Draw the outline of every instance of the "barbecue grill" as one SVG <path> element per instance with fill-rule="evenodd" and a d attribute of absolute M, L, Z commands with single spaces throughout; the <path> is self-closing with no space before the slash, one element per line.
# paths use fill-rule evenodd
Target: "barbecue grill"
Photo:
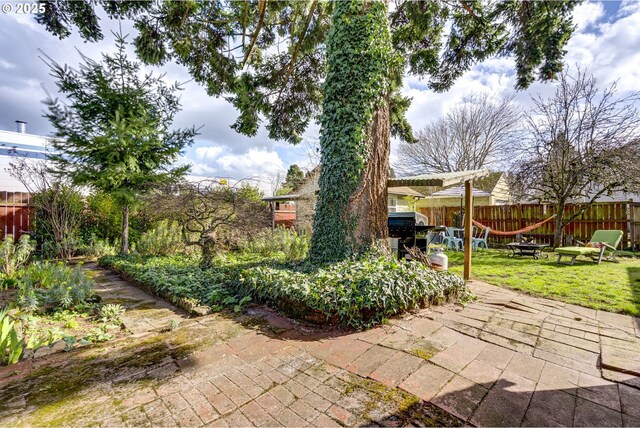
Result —
<path fill-rule="evenodd" d="M 405 248 L 416 247 L 423 251 L 426 251 L 427 245 L 426 239 L 420 239 L 415 236 L 426 232 L 435 226 L 428 225 L 428 217 L 418 212 L 395 212 L 388 214 L 388 226 L 389 238 L 393 238 L 398 239 L 398 258 L 404 258 L 407 252 Z"/>

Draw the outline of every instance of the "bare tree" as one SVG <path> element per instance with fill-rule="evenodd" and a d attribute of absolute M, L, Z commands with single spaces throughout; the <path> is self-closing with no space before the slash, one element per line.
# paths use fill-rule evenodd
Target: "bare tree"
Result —
<path fill-rule="evenodd" d="M 48 166 L 44 161 L 30 160 L 21 157 L 17 157 L 11 161 L 8 170 L 9 174 L 21 182 L 32 196 L 32 202 L 36 209 L 36 225 L 39 221 L 42 226 L 35 229 L 41 233 L 50 236 L 35 236 L 40 244 L 52 243 L 58 256 L 67 259 L 73 256 L 77 246 L 77 232 L 82 220 L 82 212 L 84 203 L 78 188 L 62 180 L 51 175 L 48 171 Z"/>
<path fill-rule="evenodd" d="M 526 117 L 527 132 L 525 157 L 518 163 L 516 170 L 516 180 L 522 183 L 528 197 L 555 204 L 558 215 L 555 220 L 554 246 L 561 246 L 564 227 L 584 212 L 598 197 L 618 191 L 634 192 L 640 189 L 640 116 L 638 108 L 640 93 L 619 94 L 616 82 L 605 89 L 599 89 L 595 78 L 578 69 L 573 76 L 566 72 L 562 72 L 554 95 L 546 100 L 540 96 L 533 98 L 534 107 Z M 581 209 L 569 217 L 564 214 L 564 206 L 569 202 L 584 202 Z"/>
<path fill-rule="evenodd" d="M 218 180 L 205 180 L 197 182 L 184 181 L 149 196 L 148 200 L 156 208 L 157 212 L 177 221 L 181 224 L 183 237 L 186 245 L 199 246 L 202 252 L 202 265 L 209 266 L 213 257 L 225 244 L 236 239 L 248 237 L 269 225 L 269 209 L 262 200 L 258 189 L 241 180 L 233 186 L 221 185 Z"/>
<path fill-rule="evenodd" d="M 513 101 L 513 96 L 498 98 L 485 94 L 473 94 L 464 98 L 462 102 L 451 109 L 448 114 L 417 132 L 416 143 L 400 142 L 398 161 L 393 167 L 402 175 L 414 175 L 435 172 L 449 172 L 478 169 L 495 166 L 511 156 L 510 150 L 517 140 L 516 131 L 522 115 Z"/>

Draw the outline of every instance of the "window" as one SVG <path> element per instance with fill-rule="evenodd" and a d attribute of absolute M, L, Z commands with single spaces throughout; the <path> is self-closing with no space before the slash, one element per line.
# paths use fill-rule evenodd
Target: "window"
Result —
<path fill-rule="evenodd" d="M 388 212 L 396 212 L 397 201 L 397 197 L 395 196 L 388 196 Z"/>

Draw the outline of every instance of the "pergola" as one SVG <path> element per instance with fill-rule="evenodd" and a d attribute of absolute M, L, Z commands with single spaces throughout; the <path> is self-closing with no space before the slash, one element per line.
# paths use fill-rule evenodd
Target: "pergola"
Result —
<path fill-rule="evenodd" d="M 473 195 L 473 180 L 490 175 L 490 171 L 486 169 L 475 170 L 444 173 L 438 173 L 388 179 L 387 187 L 409 186 L 432 187 L 430 186 L 443 187 L 447 187 L 464 183 L 465 192 L 464 193 L 465 206 L 464 229 L 464 279 L 468 281 L 471 277 L 472 236 Z"/>

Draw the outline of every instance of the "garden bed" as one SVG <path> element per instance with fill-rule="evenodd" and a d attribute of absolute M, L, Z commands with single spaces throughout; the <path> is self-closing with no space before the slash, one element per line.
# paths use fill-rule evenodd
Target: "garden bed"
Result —
<path fill-rule="evenodd" d="M 289 263 L 267 258 L 233 255 L 217 258 L 210 268 L 202 268 L 196 258 L 184 256 L 158 257 L 124 256 L 112 256 L 101 258 L 100 264 L 112 269 L 148 290 L 173 302 L 187 302 L 192 306 L 206 305 L 217 311 L 226 306 L 238 311 L 251 301 L 267 304 L 297 318 L 317 323 L 327 323 L 359 328 L 377 324 L 396 314 L 461 297 L 466 292 L 465 283 L 459 276 L 446 272 L 436 272 L 420 264 L 394 260 L 379 254 L 372 253 L 330 265 L 316 267 L 301 263 Z"/>

